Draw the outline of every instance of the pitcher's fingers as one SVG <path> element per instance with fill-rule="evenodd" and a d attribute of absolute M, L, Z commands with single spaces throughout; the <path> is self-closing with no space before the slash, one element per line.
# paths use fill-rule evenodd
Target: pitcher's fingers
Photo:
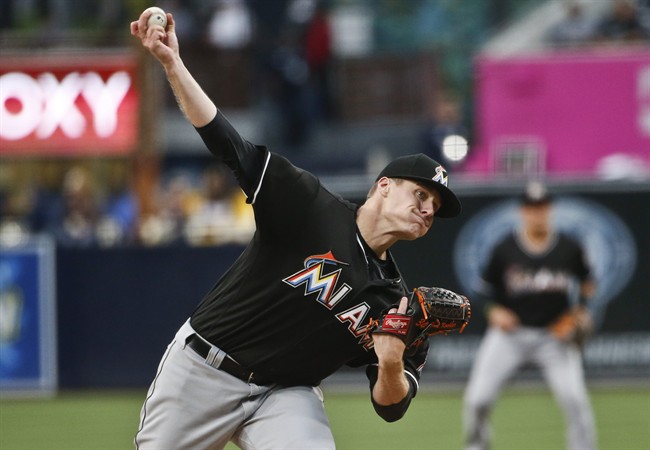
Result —
<path fill-rule="evenodd" d="M 168 32 L 171 31 L 175 32 L 175 22 L 172 14 L 170 13 L 166 13 L 167 21 L 167 25 L 164 30 Z"/>
<path fill-rule="evenodd" d="M 144 36 L 146 33 L 148 28 L 147 23 L 148 20 L 152 13 L 149 9 L 146 9 L 140 16 L 138 20 L 138 29 Z"/>
<path fill-rule="evenodd" d="M 399 313 L 404 314 L 407 312 L 408 308 L 408 298 L 406 297 L 402 297 L 398 306 L 398 308 L 392 308 L 387 312 L 390 313 Z"/>
<path fill-rule="evenodd" d="M 406 314 L 406 313 L 408 309 L 408 298 L 405 296 L 401 299 L 397 312 L 401 314 Z"/>

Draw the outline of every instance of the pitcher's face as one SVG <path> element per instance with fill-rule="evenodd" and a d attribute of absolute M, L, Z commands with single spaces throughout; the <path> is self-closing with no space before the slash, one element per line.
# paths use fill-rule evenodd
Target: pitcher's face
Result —
<path fill-rule="evenodd" d="M 440 194 L 435 190 L 421 183 L 405 179 L 388 179 L 387 183 L 381 184 L 379 188 L 383 190 L 385 201 L 384 213 L 401 239 L 410 240 L 424 236 L 432 226 L 435 213 L 440 207 L 442 203 Z"/>

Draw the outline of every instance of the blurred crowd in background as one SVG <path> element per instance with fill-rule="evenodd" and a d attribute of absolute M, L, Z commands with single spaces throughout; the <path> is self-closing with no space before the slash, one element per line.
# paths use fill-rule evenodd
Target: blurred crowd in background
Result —
<path fill-rule="evenodd" d="M 566 17 L 550 31 L 548 38 L 553 44 L 562 46 L 569 45 L 585 45 L 601 43 L 623 43 L 647 41 L 650 36 L 650 2 L 644 0 L 637 3 L 627 0 L 618 0 L 612 2 L 608 13 L 603 17 L 594 19 L 585 13 L 583 3 L 576 1 L 566 1 Z"/>
<path fill-rule="evenodd" d="M 182 172 L 174 173 L 157 187 L 152 200 L 154 208 L 146 214 L 141 214 L 137 197 L 131 187 L 128 170 L 118 163 L 110 163 L 100 170 L 93 171 L 91 167 L 82 164 L 69 166 L 51 162 L 40 167 L 39 173 L 30 189 L 18 190 L 3 198 L 3 216 L 0 225 L 0 235 L 5 243 L 19 242 L 31 233 L 45 233 L 54 237 L 59 245 L 67 247 L 108 247 L 126 245 L 154 246 L 159 245 L 193 245 L 197 246 L 247 242 L 252 236 L 254 229 L 252 210 L 246 203 L 244 195 L 235 184 L 231 173 L 225 166 L 214 163 L 206 166 L 198 178 L 193 180 L 189 173 Z"/>
<path fill-rule="evenodd" d="M 216 104 L 238 110 L 264 110 L 265 133 L 263 143 L 277 143 L 277 150 L 309 158 L 313 129 L 347 122 L 334 69 L 341 59 L 359 54 L 406 53 L 430 50 L 437 55 L 439 92 L 432 100 L 427 99 L 417 120 L 416 151 L 423 152 L 461 172 L 453 153 L 446 152 L 442 143 L 449 135 L 462 136 L 471 141 L 473 131 L 472 58 L 489 37 L 539 4 L 540 0 L 495 0 L 475 1 L 429 0 L 160 0 L 155 4 L 174 14 L 182 52 L 187 52 L 190 64 L 197 64 L 208 48 L 219 53 L 223 65 L 245 62 L 241 76 L 204 85 L 209 93 L 216 88 Z M 133 188 L 133 159 L 38 159 L 27 161 L 0 159 L 0 239 L 13 243 L 32 233 L 50 233 L 61 246 L 178 245 L 215 245 L 231 242 L 246 242 L 255 230 L 251 210 L 228 169 L 211 162 L 208 152 L 190 171 L 165 162 L 146 215 Z M 142 0 L 0 0 L 0 49 L 44 49 L 75 46 L 119 47 L 131 45 L 127 24 L 153 3 Z M 545 39 L 550 47 L 602 45 L 647 45 L 650 40 L 650 0 L 612 0 L 606 14 L 596 17 L 584 13 L 583 2 L 566 0 L 566 18 L 551 29 Z M 166 86 L 166 109 L 177 108 Z M 233 97 L 239 83 L 246 82 L 243 95 Z M 222 83 L 232 83 L 233 90 L 223 89 Z M 204 76 L 219 78 L 213 71 Z"/>

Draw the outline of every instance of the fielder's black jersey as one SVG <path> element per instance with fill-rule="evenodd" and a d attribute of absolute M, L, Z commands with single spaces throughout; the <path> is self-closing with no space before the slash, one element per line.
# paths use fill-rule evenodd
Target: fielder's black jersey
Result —
<path fill-rule="evenodd" d="M 487 288 L 484 292 L 497 302 L 513 310 L 518 316 L 523 325 L 539 327 L 546 327 L 571 306 L 571 294 L 576 294 L 580 283 L 589 277 L 589 269 L 582 248 L 575 241 L 563 234 L 556 234 L 550 247 L 545 253 L 533 254 L 527 252 L 516 233 L 511 233 L 494 248 L 490 261 L 483 272 L 482 278 Z"/>
<path fill-rule="evenodd" d="M 316 385 L 343 365 L 358 366 L 376 363 L 371 338 L 364 333 L 367 323 L 406 294 L 407 287 L 392 259 L 380 262 L 363 240 L 356 226 L 357 206 L 333 194 L 323 187 L 315 176 L 294 166 L 284 158 L 245 141 L 220 114 L 210 124 L 198 130 L 209 150 L 232 169 L 254 210 L 256 230 L 251 242 L 229 270 L 208 293 L 191 316 L 191 325 L 200 335 L 226 352 L 241 364 L 266 378 L 285 385 Z M 406 369 L 418 380 L 428 349 L 424 346 L 418 354 L 405 360 Z"/>

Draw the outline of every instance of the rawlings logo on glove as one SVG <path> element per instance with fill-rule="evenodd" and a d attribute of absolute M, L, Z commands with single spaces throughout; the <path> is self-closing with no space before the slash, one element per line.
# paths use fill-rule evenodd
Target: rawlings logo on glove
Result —
<path fill-rule="evenodd" d="M 380 333 L 389 334 L 399 337 L 406 343 L 406 354 L 412 354 L 431 336 L 437 334 L 446 334 L 453 331 L 462 332 L 469 322 L 471 315 L 471 308 L 468 298 L 445 289 L 436 287 L 419 287 L 414 290 L 409 300 L 408 308 L 405 314 L 384 312 L 378 320 L 371 320 L 367 328 L 367 333 Z"/>
<path fill-rule="evenodd" d="M 408 334 L 409 328 L 411 321 L 411 317 L 406 317 L 400 314 L 392 314 L 385 314 L 382 318 L 382 322 L 380 325 L 381 329 L 386 333 L 395 334 L 401 336 L 405 336 Z"/>

